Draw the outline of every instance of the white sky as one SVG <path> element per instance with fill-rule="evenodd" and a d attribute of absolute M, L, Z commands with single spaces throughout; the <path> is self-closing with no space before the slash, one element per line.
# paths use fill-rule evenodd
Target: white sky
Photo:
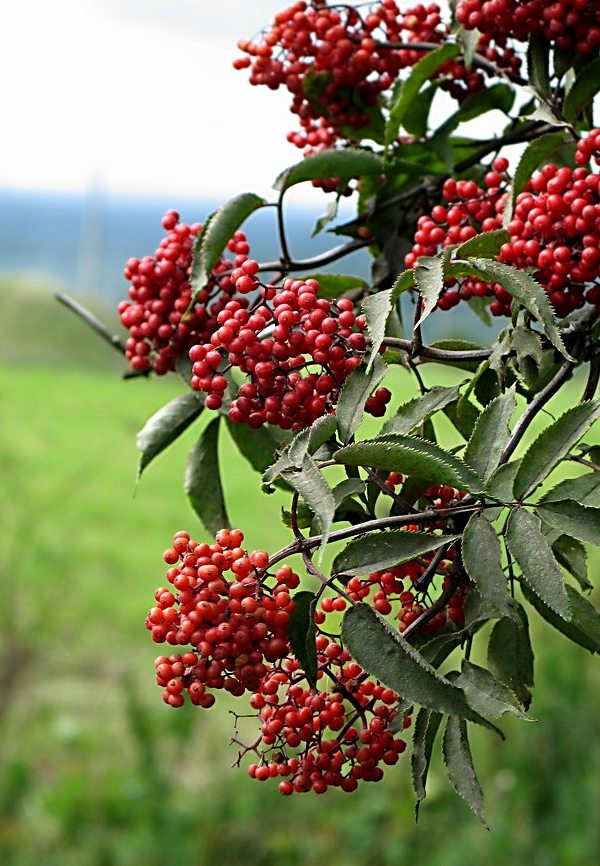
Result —
<path fill-rule="evenodd" d="M 249 86 L 246 71 L 235 72 L 230 63 L 240 54 L 236 47 L 238 38 L 250 38 L 286 4 L 285 0 L 41 0 L 7 0 L 0 15 L 3 39 L 0 60 L 3 128 L 0 149 L 0 186 L 33 190 L 81 191 L 93 184 L 109 192 L 182 196 L 222 197 L 246 190 L 267 194 L 278 171 L 301 158 L 301 152 L 286 142 L 284 134 L 296 124 L 287 110 L 289 94 Z"/>

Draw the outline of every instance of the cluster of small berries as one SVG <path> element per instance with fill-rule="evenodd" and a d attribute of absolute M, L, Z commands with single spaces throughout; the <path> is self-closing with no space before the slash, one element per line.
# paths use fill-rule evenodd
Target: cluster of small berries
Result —
<path fill-rule="evenodd" d="M 292 95 L 291 111 L 298 116 L 302 131 L 289 133 L 288 139 L 297 146 L 311 151 L 330 147 L 339 141 L 356 140 L 366 136 L 381 94 L 389 90 L 401 70 L 414 66 L 425 54 L 421 48 L 411 48 L 410 43 L 444 44 L 449 34 L 449 26 L 443 22 L 440 6 L 434 3 L 426 5 L 418 4 L 402 12 L 395 0 L 373 3 L 364 14 L 360 9 L 342 5 L 328 6 L 321 2 L 297 2 L 278 14 L 259 42 L 244 40 L 237 44 L 245 56 L 234 61 L 236 69 L 250 68 L 250 83 L 276 89 L 283 85 Z M 436 80 L 456 98 L 461 99 L 483 87 L 485 71 L 475 68 L 468 69 L 462 59 L 451 59 L 435 73 Z M 478 52 L 498 66 L 513 71 L 519 69 L 519 60 L 503 38 L 486 34 L 479 41 Z"/>
<path fill-rule="evenodd" d="M 446 204 L 435 205 L 430 214 L 419 217 L 411 251 L 405 256 L 405 265 L 410 268 L 415 266 L 419 257 L 435 255 L 441 248 L 464 243 L 480 233 L 502 228 L 502 212 L 508 197 L 507 189 L 508 179 L 506 173 L 509 161 L 499 156 L 492 164 L 492 170 L 485 174 L 481 187 L 473 180 L 446 180 L 441 191 Z M 438 301 L 438 308 L 444 310 L 454 307 L 462 300 L 468 300 L 473 297 L 495 297 L 490 306 L 490 312 L 496 316 L 510 314 L 511 296 L 500 286 L 472 277 L 450 278 L 445 281 L 446 288 Z"/>
<path fill-rule="evenodd" d="M 478 30 L 482 32 L 526 41 L 531 33 L 540 32 L 560 49 L 571 52 L 594 53 L 600 45 L 600 2 L 596 0 L 558 0 L 549 4 L 541 0 L 460 0 L 456 8 L 456 21 L 468 30 Z"/>
<path fill-rule="evenodd" d="M 189 353 L 193 366 L 192 389 L 206 392 L 206 407 L 218 410 L 222 405 L 224 393 L 231 385 L 224 373 L 231 366 L 239 369 L 249 377 L 239 388 L 228 409 L 229 418 L 235 423 L 243 423 L 256 428 L 267 422 L 285 429 L 297 430 L 308 426 L 317 418 L 331 411 L 336 403 L 343 383 L 353 369 L 360 365 L 367 343 L 364 333 L 366 326 L 365 316 L 355 314 L 352 300 L 341 298 L 336 301 L 318 297 L 319 283 L 315 280 L 286 279 L 280 289 L 269 287 L 262 290 L 263 303 L 249 310 L 236 299 L 228 301 L 217 317 L 218 326 L 208 342 L 193 346 Z M 378 411 L 381 396 L 374 401 Z M 254 265 L 249 260 L 242 268 Z"/>
<path fill-rule="evenodd" d="M 410 724 L 410 719 L 401 719 L 390 727 L 397 714 L 398 694 L 369 678 L 336 638 L 321 629 L 326 617 L 326 603 L 316 614 L 317 684 L 309 684 L 299 662 L 292 653 L 288 636 L 289 619 L 295 605 L 289 591 L 298 587 L 299 579 L 289 566 L 280 566 L 273 575 L 268 571 L 269 555 L 260 549 L 249 554 L 241 547 L 244 538 L 240 529 L 218 531 L 215 544 L 197 543 L 184 531 L 175 532 L 172 546 L 162 555 L 169 568 L 166 577 L 172 588 L 159 587 L 145 623 L 155 642 L 187 647 L 183 653 L 159 656 L 155 663 L 156 681 L 163 689 L 163 699 L 170 707 L 182 707 L 187 696 L 193 705 L 208 708 L 215 703 L 214 691 L 224 689 L 237 698 L 250 691 L 249 703 L 259 719 L 260 736 L 254 745 L 243 749 L 243 754 L 252 749 L 260 756 L 260 764 L 252 764 L 247 771 L 256 780 L 280 777 L 279 792 L 286 794 L 311 790 L 320 794 L 333 785 L 352 792 L 360 781 L 379 781 L 384 773 L 380 764 L 394 765 L 406 744 L 395 732 Z M 331 684 L 326 691 L 318 687 L 325 681 Z M 335 610 L 341 610 L 339 599 L 332 602 Z"/>
<path fill-rule="evenodd" d="M 197 342 L 208 340 L 217 327 L 217 315 L 236 292 L 236 284 L 231 273 L 232 268 L 240 268 L 248 257 L 249 247 L 244 232 L 237 231 L 227 245 L 227 250 L 235 256 L 231 262 L 222 256 L 216 265 L 207 286 L 200 292 L 192 306 L 192 290 L 189 282 L 194 241 L 203 227 L 199 224 L 188 225 L 179 221 L 179 214 L 171 209 L 161 220 L 166 233 L 154 255 L 141 258 L 130 258 L 125 265 L 124 276 L 130 282 L 129 299 L 122 301 L 118 306 L 121 322 L 130 334 L 126 342 L 126 355 L 133 370 L 142 372 L 152 370 L 160 376 L 174 369 L 178 357 Z M 247 299 L 240 298 L 240 306 L 247 306 Z"/>
<path fill-rule="evenodd" d="M 241 547 L 244 537 L 242 531 L 224 529 L 217 532 L 215 544 L 199 543 L 191 539 L 189 533 L 182 531 L 175 533 L 172 547 L 165 551 L 163 558 L 170 567 L 165 577 L 175 590 L 159 586 L 155 594 L 155 604 L 145 621 L 154 641 L 178 646 L 189 645 L 192 649 L 179 656 L 159 657 L 156 662 L 157 683 L 164 688 L 163 699 L 172 707 L 182 706 L 186 692 L 193 704 L 209 708 L 214 702 L 214 694 L 206 690 L 224 689 L 236 696 L 255 689 L 268 671 L 268 664 L 289 656 L 288 623 L 294 604 L 289 593 L 299 585 L 299 577 L 285 565 L 272 576 L 265 572 L 269 562 L 268 554 L 260 549 L 247 554 Z"/>
<path fill-rule="evenodd" d="M 600 130 L 593 130 L 578 143 L 576 155 L 578 167 L 574 169 L 548 164 L 536 172 L 516 199 L 513 213 L 507 227 L 510 238 L 500 249 L 498 261 L 531 273 L 545 289 L 557 315 L 561 318 L 582 307 L 586 301 L 600 309 L 600 176 L 584 166 L 592 158 L 599 159 Z M 502 211 L 507 200 L 505 173 L 509 164 L 504 158 L 498 158 L 484 179 L 487 190 L 472 181 L 445 181 L 442 194 L 451 207 L 437 205 L 429 215 L 420 217 L 411 252 L 404 259 L 408 267 L 413 267 L 419 256 L 435 254 L 440 248 L 464 242 L 477 234 L 502 228 Z M 446 290 L 439 299 L 438 308 L 446 309 L 472 297 L 494 297 L 489 310 L 494 315 L 510 315 L 512 296 L 501 286 L 472 277 L 446 280 Z"/>

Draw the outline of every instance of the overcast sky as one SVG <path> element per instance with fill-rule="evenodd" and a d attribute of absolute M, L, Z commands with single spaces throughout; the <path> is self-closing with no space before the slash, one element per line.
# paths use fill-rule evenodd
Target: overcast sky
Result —
<path fill-rule="evenodd" d="M 3 4 L 1 19 L 3 36 L 0 60 L 3 124 L 0 167 L 0 186 L 36 190 L 80 191 L 97 185 L 109 192 L 182 196 L 227 196 L 246 189 L 265 194 L 279 170 L 300 158 L 301 153 L 286 142 L 285 134 L 295 123 L 287 109 L 289 94 L 249 86 L 246 71 L 236 72 L 232 67 L 238 39 L 251 37 L 285 5 L 285 0 L 77 0 L 16 0 Z"/>

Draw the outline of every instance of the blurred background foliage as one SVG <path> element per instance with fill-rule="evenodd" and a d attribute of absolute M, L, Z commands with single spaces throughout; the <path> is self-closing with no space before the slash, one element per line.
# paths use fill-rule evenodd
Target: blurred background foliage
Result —
<path fill-rule="evenodd" d="M 142 624 L 156 586 L 165 582 L 161 554 L 176 529 L 187 528 L 199 538 L 205 535 L 182 495 L 181 480 L 184 457 L 199 430 L 191 429 L 148 470 L 134 499 L 135 433 L 150 414 L 182 389 L 177 379 L 120 381 L 121 359 L 53 301 L 48 285 L 6 278 L 0 282 L 0 400 L 4 410 L 0 438 L 0 575 L 3 605 L 0 651 L 0 863 L 7 866 L 196 866 L 207 864 L 307 864 L 325 861 L 331 866 L 416 862 L 430 866 L 509 866 L 581 866 L 598 862 L 600 851 L 600 671 L 596 660 L 534 619 L 534 641 L 538 652 L 532 723 L 505 721 L 506 743 L 474 730 L 474 754 L 485 790 L 491 833 L 482 829 L 436 767 L 418 825 L 414 825 L 408 755 L 378 783 L 349 796 L 337 791 L 288 799 L 231 768 L 236 749 L 227 745 L 234 721 L 222 699 L 211 713 L 189 707 L 175 712 L 163 704 L 153 678 L 153 659 L 157 652 Z M 226 440 L 221 455 L 232 519 L 245 530 L 249 546 L 276 550 L 288 538 L 279 518 L 280 494 L 248 500 L 258 481 Z M 393 404 L 401 402 L 413 388 L 406 375 L 398 374 Z M 580 387 L 574 385 L 564 399 L 579 400 Z"/>

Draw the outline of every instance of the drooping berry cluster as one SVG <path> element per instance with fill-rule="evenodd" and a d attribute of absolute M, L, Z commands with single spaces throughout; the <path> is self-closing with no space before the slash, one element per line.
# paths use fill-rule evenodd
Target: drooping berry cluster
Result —
<path fill-rule="evenodd" d="M 160 586 L 155 593 L 156 605 L 149 612 L 146 623 L 154 641 L 178 646 L 189 645 L 192 649 L 179 656 L 159 657 L 156 663 L 157 683 L 165 688 L 163 699 L 172 706 L 182 706 L 186 692 L 193 703 L 207 708 L 214 703 L 214 695 L 207 690 L 224 689 L 237 696 L 256 688 L 268 670 L 268 664 L 289 655 L 288 624 L 293 605 L 289 592 L 298 586 L 299 577 L 285 566 L 270 577 L 264 573 L 270 559 L 265 551 L 258 550 L 248 554 L 241 548 L 243 532 L 223 529 L 216 536 L 216 544 L 197 543 L 184 531 L 175 533 L 172 547 L 165 551 L 164 559 L 171 567 L 165 576 L 176 592 Z"/>
<path fill-rule="evenodd" d="M 249 248 L 244 232 L 237 231 L 227 245 L 228 252 L 235 254 L 233 261 L 221 258 L 215 267 L 206 288 L 201 291 L 192 306 L 192 292 L 189 280 L 191 268 L 193 243 L 203 227 L 197 223 L 190 225 L 180 222 L 177 211 L 168 211 L 161 222 L 166 234 L 153 256 L 128 259 L 123 273 L 130 284 L 129 299 L 119 303 L 118 310 L 122 323 L 130 335 L 126 342 L 126 354 L 133 369 L 139 371 L 151 370 L 160 375 L 174 369 L 177 358 L 198 341 L 208 340 L 218 326 L 216 317 L 236 292 L 236 286 L 229 273 L 233 267 L 240 268 L 248 256 Z M 239 298 L 240 307 L 247 306 L 247 300 Z"/>
<path fill-rule="evenodd" d="M 476 29 L 482 32 L 526 41 L 531 33 L 540 32 L 558 47 L 566 51 L 586 53 L 594 53 L 600 45 L 600 2 L 596 0 L 560 0 L 549 4 L 541 0 L 460 0 L 456 8 L 456 20 L 468 30 Z"/>
<path fill-rule="evenodd" d="M 278 14 L 260 42 L 240 41 L 239 48 L 247 55 L 234 61 L 235 69 L 251 68 L 250 83 L 276 89 L 284 85 L 292 95 L 291 111 L 299 117 L 302 131 L 292 132 L 287 137 L 294 145 L 311 150 L 330 147 L 339 141 L 356 140 L 366 136 L 382 94 L 390 89 L 401 70 L 414 66 L 426 53 L 422 48 L 411 48 L 410 43 L 441 44 L 447 40 L 450 28 L 442 20 L 440 5 L 434 4 L 418 4 L 404 11 L 392 0 L 383 0 L 370 6 L 366 12 L 349 6 L 298 2 Z M 435 73 L 436 80 L 456 98 L 460 99 L 483 88 L 485 71 L 476 68 L 468 69 L 462 59 L 451 59 Z M 517 71 L 519 60 L 503 39 L 486 33 L 480 40 L 478 52 L 500 67 Z"/>
<path fill-rule="evenodd" d="M 352 300 L 342 298 L 335 301 L 318 297 L 319 284 L 315 279 L 302 280 L 286 279 L 280 289 L 263 288 L 262 297 L 273 304 L 263 303 L 250 311 L 236 299 L 228 302 L 217 316 L 218 327 L 208 342 L 193 346 L 189 352 L 193 365 L 192 389 L 207 392 L 206 406 L 211 409 L 220 409 L 225 391 L 232 386 L 224 374 L 228 367 L 236 367 L 248 376 L 248 381 L 241 385 L 227 412 L 233 422 L 258 427 L 267 422 L 285 429 L 301 429 L 332 410 L 336 403 L 343 383 L 353 369 L 360 365 L 366 346 L 366 317 L 354 313 Z"/>
<path fill-rule="evenodd" d="M 405 257 L 406 267 L 414 267 L 419 257 L 434 255 L 441 248 L 464 243 L 480 233 L 502 228 L 502 212 L 508 197 L 506 189 L 508 181 L 506 173 L 508 161 L 501 157 L 493 162 L 491 171 L 487 172 L 480 187 L 474 180 L 459 180 L 449 179 L 444 183 L 442 194 L 446 204 L 435 206 L 430 214 L 419 217 L 411 251 Z M 510 314 L 511 297 L 501 286 L 470 277 L 460 279 L 450 278 L 445 281 L 446 289 L 439 299 L 438 304 L 439 309 L 446 310 L 452 308 L 462 300 L 468 300 L 472 297 L 496 297 L 489 307 L 493 315 Z"/>

